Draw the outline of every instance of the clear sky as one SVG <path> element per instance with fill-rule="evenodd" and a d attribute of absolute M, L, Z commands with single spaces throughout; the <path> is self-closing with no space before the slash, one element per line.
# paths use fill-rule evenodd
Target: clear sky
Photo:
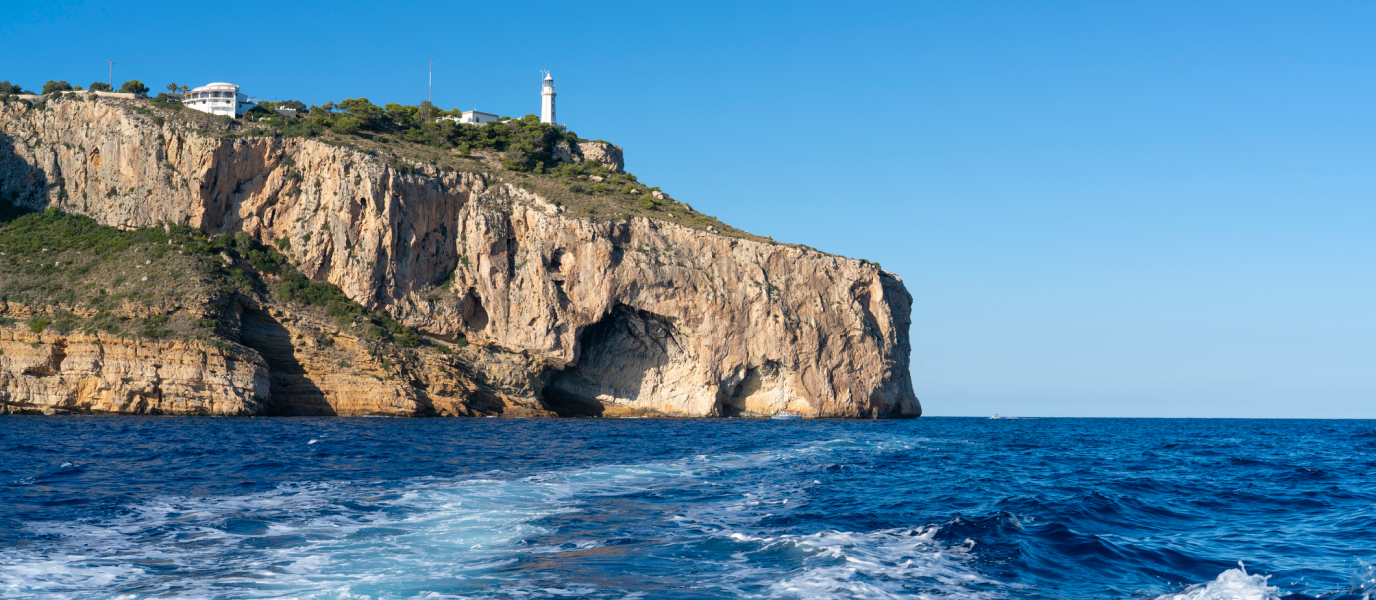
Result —
<path fill-rule="evenodd" d="M 254 96 L 316 103 L 362 96 L 376 102 L 416 103 L 426 97 L 427 60 L 434 57 L 434 103 L 515 116 L 538 112 L 540 69 L 551 69 L 558 85 L 558 117 L 580 135 L 623 145 L 629 171 L 699 209 L 752 232 L 876 262 L 902 277 L 914 297 L 912 334 L 915 389 L 929 415 L 1265 417 L 1376 417 L 1376 2 L 931 2 L 865 3 L 431 2 L 1 2 L 0 77 L 34 89 L 53 78 L 81 85 L 106 80 L 107 59 L 115 59 L 115 83 L 137 77 L 157 91 L 169 83 L 235 82 Z"/>

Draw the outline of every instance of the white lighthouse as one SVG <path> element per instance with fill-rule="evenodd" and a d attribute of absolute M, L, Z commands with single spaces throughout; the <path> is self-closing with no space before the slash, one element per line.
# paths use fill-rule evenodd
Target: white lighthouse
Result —
<path fill-rule="evenodd" d="M 552 124 L 556 124 L 555 107 L 555 100 L 556 94 L 554 90 L 554 85 L 552 77 L 548 71 L 542 71 L 545 75 L 542 88 L 542 103 L 541 122 Z"/>

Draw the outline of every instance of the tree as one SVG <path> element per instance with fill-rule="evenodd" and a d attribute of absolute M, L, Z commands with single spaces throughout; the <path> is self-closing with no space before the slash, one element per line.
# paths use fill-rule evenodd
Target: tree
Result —
<path fill-rule="evenodd" d="M 359 98 L 357 99 L 346 99 L 340 102 L 338 107 L 350 113 L 360 121 L 360 126 L 365 127 L 376 126 L 385 114 L 382 108 L 372 104 L 367 98 Z"/>
<path fill-rule="evenodd" d="M 0 95 L 19 94 L 24 93 L 21 86 L 14 84 L 7 80 L 0 81 Z"/>
<path fill-rule="evenodd" d="M 337 132 L 343 134 L 354 134 L 360 129 L 361 121 L 359 118 L 352 116 L 344 116 L 335 120 L 333 124 L 332 129 Z"/>
<path fill-rule="evenodd" d="M 87 89 L 94 91 L 100 91 L 107 92 L 111 91 L 111 86 L 104 82 L 96 82 L 89 85 Z"/>
<path fill-rule="evenodd" d="M 294 109 L 303 113 L 307 108 L 305 104 L 296 100 L 286 100 L 278 103 L 279 108 Z"/>
<path fill-rule="evenodd" d="M 421 102 L 416 119 L 422 123 L 427 123 L 436 120 L 440 111 L 428 100 Z"/>
<path fill-rule="evenodd" d="M 321 127 L 331 127 L 334 121 L 334 117 L 331 113 L 333 106 L 332 102 L 322 106 L 310 105 L 310 120 L 313 125 Z"/>
<path fill-rule="evenodd" d="M 393 103 L 390 103 L 385 106 L 386 119 L 395 126 L 401 129 L 408 129 L 415 125 L 418 111 L 416 107 L 412 106 L 405 106 Z"/>
<path fill-rule="evenodd" d="M 120 89 L 120 92 L 125 93 L 132 93 L 138 96 L 145 96 L 150 89 L 138 80 L 130 80 L 123 83 Z"/>
<path fill-rule="evenodd" d="M 72 86 L 64 80 L 60 81 L 54 81 L 50 80 L 44 84 L 42 88 L 42 94 L 47 94 L 62 91 L 68 91 L 72 89 Z"/>
<path fill-rule="evenodd" d="M 179 89 L 179 85 L 175 83 L 171 83 L 165 88 L 172 93 L 176 93 Z"/>
<path fill-rule="evenodd" d="M 184 94 L 190 91 L 191 88 L 185 85 L 181 85 L 183 86 L 180 86 L 180 91 Z"/>

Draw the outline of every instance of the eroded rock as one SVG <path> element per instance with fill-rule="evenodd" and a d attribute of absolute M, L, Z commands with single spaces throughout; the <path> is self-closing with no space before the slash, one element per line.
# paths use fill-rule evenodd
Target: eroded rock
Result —
<path fill-rule="evenodd" d="M 867 263 L 786 245 L 728 237 L 646 217 L 615 221 L 570 218 L 545 199 L 502 182 L 500 172 L 438 172 L 423 165 L 406 174 L 367 154 L 307 139 L 262 137 L 219 138 L 129 112 L 121 100 L 51 102 L 42 110 L 17 101 L 0 107 L 0 192 L 28 207 L 57 206 L 124 229 L 180 222 L 213 234 L 241 231 L 282 248 L 308 277 L 337 284 L 349 297 L 441 340 L 467 339 L 473 345 L 454 379 L 421 384 L 448 391 L 441 402 L 416 385 L 383 385 L 326 361 L 298 356 L 301 344 L 267 320 L 246 324 L 263 363 L 215 363 L 225 358 L 201 348 L 179 350 L 178 371 L 143 360 L 147 343 L 67 338 L 64 371 L 43 375 L 38 353 L 0 359 L 4 394 L 35 406 L 84 405 L 117 412 L 307 413 L 362 414 L 470 414 L 491 410 L 608 414 L 620 411 L 683 416 L 765 415 L 782 410 L 836 417 L 916 416 L 922 412 L 908 375 L 910 297 L 899 278 Z M 579 144 L 582 156 L 622 171 L 621 149 L 604 142 Z M 96 345 L 124 357 L 116 379 L 77 356 L 97 355 Z M 296 362 L 271 363 L 290 354 Z"/>

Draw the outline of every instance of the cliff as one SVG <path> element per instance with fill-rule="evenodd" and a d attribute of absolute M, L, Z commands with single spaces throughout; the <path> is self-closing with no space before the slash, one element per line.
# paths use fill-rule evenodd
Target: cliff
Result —
<path fill-rule="evenodd" d="M 322 311 L 272 293 L 285 279 L 252 268 L 249 251 L 186 269 L 241 269 L 248 284 L 207 292 L 195 307 L 150 301 L 125 311 L 173 316 L 214 307 L 215 331 L 200 342 L 190 333 L 149 340 L 136 334 L 34 332 L 18 319 L 61 310 L 89 320 L 94 310 L 78 298 L 66 304 L 7 299 L 0 336 L 0 404 L 8 409 L 226 414 L 579 415 L 751 416 L 789 410 L 826 418 L 919 416 L 908 369 L 910 296 L 899 279 L 874 265 L 741 233 L 621 174 L 620 148 L 590 141 L 548 149 L 559 161 L 597 163 L 595 174 L 560 177 L 507 170 L 496 153 L 443 151 L 367 136 L 287 137 L 247 124 L 149 107 L 147 102 L 69 96 L 40 102 L 0 103 L 0 195 L 21 208 L 58 208 L 123 230 L 172 232 L 175 225 L 208 235 L 239 234 L 284 256 L 296 272 L 334 286 L 364 308 L 422 334 L 422 343 L 409 350 L 362 338 Z M 102 286 L 87 273 L 83 289 Z"/>

